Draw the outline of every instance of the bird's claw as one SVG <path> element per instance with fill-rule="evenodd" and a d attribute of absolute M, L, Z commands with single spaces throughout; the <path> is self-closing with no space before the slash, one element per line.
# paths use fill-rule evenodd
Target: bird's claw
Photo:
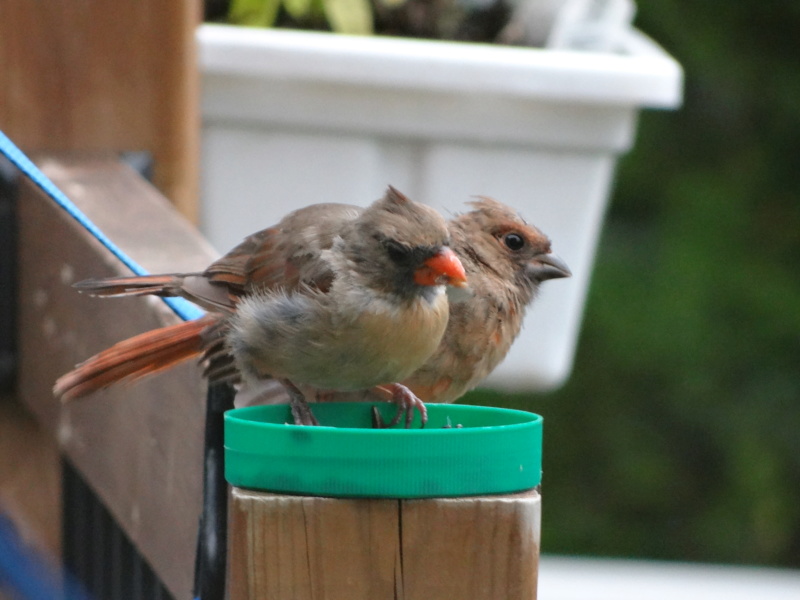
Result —
<path fill-rule="evenodd" d="M 410 428 L 413 420 L 415 410 L 420 412 L 421 427 L 424 428 L 428 420 L 427 410 L 423 401 L 416 396 L 409 388 L 400 384 L 393 384 L 390 388 L 391 393 L 391 397 L 390 401 L 397 405 L 398 409 L 392 420 L 386 424 L 377 408 L 373 406 L 372 418 L 373 428 L 389 428 L 394 426 L 404 419 L 405 429 Z"/>
<path fill-rule="evenodd" d="M 372 405 L 372 429 L 382 429 L 386 428 L 386 423 L 385 423 L 379 410 L 376 406 Z"/>
<path fill-rule="evenodd" d="M 295 425 L 314 426 L 319 426 L 319 422 L 313 414 L 309 405 L 304 399 L 300 402 L 293 399 L 290 402 L 290 408 Z"/>
<path fill-rule="evenodd" d="M 288 380 L 280 380 L 287 392 L 290 398 L 290 408 L 295 425 L 314 426 L 318 426 L 319 424 L 303 394 L 293 383 Z"/>

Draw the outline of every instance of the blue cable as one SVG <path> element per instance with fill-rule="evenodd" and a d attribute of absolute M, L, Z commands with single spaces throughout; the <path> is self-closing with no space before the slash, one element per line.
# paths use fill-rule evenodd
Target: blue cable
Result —
<path fill-rule="evenodd" d="M 148 275 L 147 271 L 128 256 L 101 231 L 55 184 L 0 130 L 0 152 L 38 187 L 67 212 L 113 254 L 137 275 Z M 185 320 L 193 320 L 201 317 L 205 314 L 203 310 L 183 298 L 165 298 L 163 299 L 178 316 Z"/>
<path fill-rule="evenodd" d="M 71 600 L 91 600 L 79 582 L 70 575 L 52 568 L 33 550 L 22 541 L 10 517 L 0 511 L 0 590 L 16 592 L 11 597 L 26 600 L 52 600 L 58 598 L 67 598 Z"/>

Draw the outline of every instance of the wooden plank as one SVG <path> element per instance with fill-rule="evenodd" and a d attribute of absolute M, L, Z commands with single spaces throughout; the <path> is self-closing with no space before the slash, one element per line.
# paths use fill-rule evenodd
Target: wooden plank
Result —
<path fill-rule="evenodd" d="M 403 598 L 410 600 L 466 598 L 477 600 L 536 600 L 540 531 L 540 494 L 534 490 L 514 495 L 403 501 L 402 517 Z"/>
<path fill-rule="evenodd" d="M 451 600 L 458 597 L 473 600 L 535 600 L 536 594 L 540 531 L 540 494 L 535 490 L 513 495 L 449 499 L 395 500 L 338 499 L 282 495 L 233 488 L 230 506 L 229 548 L 229 597 L 233 600 L 323 600 Z"/>
<path fill-rule="evenodd" d="M 0 458 L 0 511 L 12 520 L 24 543 L 50 558 L 56 559 L 60 556 L 61 524 L 61 498 L 60 457 L 56 443 L 20 404 L 17 399 L 0 394 Z"/>
<path fill-rule="evenodd" d="M 321 598 L 328 600 L 350 600 L 394 598 L 395 570 L 399 548 L 398 523 L 398 500 L 339 499 L 268 494 L 233 488 L 229 527 L 229 592 L 231 600 L 280 599 L 306 600 Z"/>
<path fill-rule="evenodd" d="M 50 394 L 54 380 L 81 360 L 122 339 L 146 330 L 176 322 L 178 317 L 159 299 L 97 299 L 79 295 L 69 284 L 85 278 L 127 273 L 127 269 L 67 214 L 31 184 L 23 183 L 18 205 L 19 231 L 19 395 L 60 445 L 176 597 L 190 597 L 197 526 L 201 497 L 201 456 L 205 390 L 197 365 L 190 364 L 143 382 L 98 393 L 88 399 L 62 407 Z M 46 174 L 133 259 L 152 271 L 196 270 L 205 267 L 216 256 L 209 246 L 163 197 L 131 170 L 110 158 L 71 159 L 50 157 L 36 161 Z"/>
<path fill-rule="evenodd" d="M 199 143 L 199 81 L 194 34 L 200 18 L 200 0 L 113 0 L 24 2 L 0 0 L 0 128 L 25 150 L 147 150 L 155 159 L 154 184 L 193 221 L 197 215 Z"/>

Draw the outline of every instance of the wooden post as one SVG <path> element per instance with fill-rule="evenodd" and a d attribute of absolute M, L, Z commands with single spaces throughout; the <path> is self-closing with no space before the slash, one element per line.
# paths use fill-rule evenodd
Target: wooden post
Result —
<path fill-rule="evenodd" d="M 230 506 L 229 547 L 229 600 L 460 600 L 534 600 L 536 595 L 540 532 L 540 494 L 535 490 L 511 495 L 418 500 L 342 499 L 283 495 L 233 488 Z"/>

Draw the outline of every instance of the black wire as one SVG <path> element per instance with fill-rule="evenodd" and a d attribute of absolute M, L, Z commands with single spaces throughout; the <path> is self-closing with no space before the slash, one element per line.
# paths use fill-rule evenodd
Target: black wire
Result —
<path fill-rule="evenodd" d="M 235 392 L 233 386 L 227 383 L 219 383 L 208 386 L 205 430 L 203 484 L 203 506 L 199 527 L 195 568 L 195 597 L 201 600 L 225 600 L 225 575 L 227 552 L 227 511 L 228 489 L 224 474 L 224 412 L 232 408 Z"/>

